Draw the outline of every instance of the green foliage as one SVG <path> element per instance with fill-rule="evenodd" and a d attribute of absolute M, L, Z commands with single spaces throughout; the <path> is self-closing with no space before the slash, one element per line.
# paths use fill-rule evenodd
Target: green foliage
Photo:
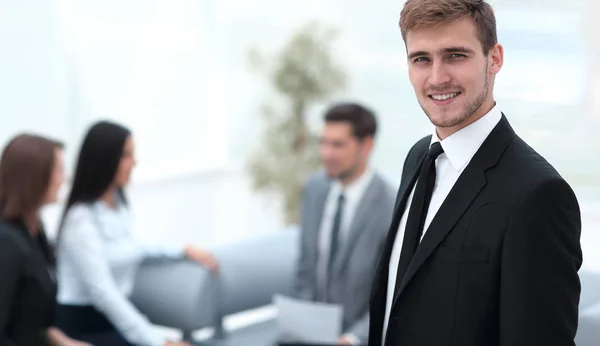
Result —
<path fill-rule="evenodd" d="M 299 220 L 299 207 L 301 202 L 302 186 L 306 178 L 320 166 L 318 154 L 318 136 L 311 131 L 307 123 L 307 113 L 311 106 L 329 101 L 338 92 L 345 88 L 347 79 L 345 71 L 335 59 L 332 53 L 334 42 L 338 35 L 336 31 L 313 22 L 300 29 L 290 39 L 273 57 L 267 58 L 256 49 L 249 51 L 249 61 L 255 70 L 265 76 L 279 98 L 261 106 L 260 114 L 265 126 L 261 145 L 252 156 L 249 163 L 249 169 L 252 175 L 254 188 L 258 191 L 273 191 L 282 198 L 284 205 L 284 220 L 286 224 L 297 224 Z"/>

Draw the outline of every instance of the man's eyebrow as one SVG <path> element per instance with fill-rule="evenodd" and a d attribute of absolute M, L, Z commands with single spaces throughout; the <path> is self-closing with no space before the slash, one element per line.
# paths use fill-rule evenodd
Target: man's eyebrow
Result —
<path fill-rule="evenodd" d="M 446 48 L 441 51 L 444 53 L 464 53 L 468 54 L 473 53 L 473 50 L 462 46 L 455 46 L 457 47 L 452 47 Z"/>
<path fill-rule="evenodd" d="M 419 56 L 428 56 L 429 54 L 427 52 L 423 51 L 416 51 L 418 52 L 413 52 L 408 55 L 408 59 L 412 59 Z"/>
<path fill-rule="evenodd" d="M 456 47 L 451 47 L 445 48 L 440 51 L 440 53 L 444 54 L 451 53 L 459 53 L 472 54 L 474 50 L 461 46 L 454 46 Z M 412 59 L 418 57 L 424 56 L 428 56 L 430 55 L 428 52 L 424 51 L 415 51 L 417 52 L 413 52 L 408 55 L 408 59 Z"/>

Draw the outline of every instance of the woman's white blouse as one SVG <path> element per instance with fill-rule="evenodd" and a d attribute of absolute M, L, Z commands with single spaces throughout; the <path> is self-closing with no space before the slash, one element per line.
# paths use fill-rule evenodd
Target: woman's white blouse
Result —
<path fill-rule="evenodd" d="M 84 306 L 91 305 L 106 316 L 129 343 L 145 346 L 163 346 L 166 340 L 133 305 L 129 299 L 132 291 L 137 270 L 143 259 L 160 257 L 179 258 L 184 256 L 183 247 L 171 248 L 145 246 L 133 239 L 132 222 L 128 209 L 124 206 L 113 208 L 100 201 L 93 204 L 79 204 L 70 208 L 66 215 L 57 248 L 57 270 L 58 292 L 57 299 L 60 304 Z"/>

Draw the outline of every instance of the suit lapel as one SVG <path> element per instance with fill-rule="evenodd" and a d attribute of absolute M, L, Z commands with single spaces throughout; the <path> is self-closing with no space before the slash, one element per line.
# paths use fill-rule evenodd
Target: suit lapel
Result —
<path fill-rule="evenodd" d="M 396 292 L 395 301 L 418 270 L 432 253 L 436 249 L 470 205 L 485 185 L 486 181 L 483 171 L 478 167 L 470 166 L 463 172 L 432 221 L 415 253 L 414 257 L 408 267 L 405 275 L 400 287 Z"/>
<path fill-rule="evenodd" d="M 417 178 L 424 158 L 425 152 L 421 154 L 417 164 L 413 167 L 411 172 L 408 172 L 405 178 L 407 178 L 406 183 L 400 185 L 392 220 L 392 221 L 386 237 L 385 244 L 379 259 L 376 270 L 371 293 L 373 299 L 376 294 L 383 293 L 385 296 L 385 292 L 380 292 L 380 290 L 386 288 L 387 286 L 389 263 L 395 240 L 398 230 L 400 221 L 403 215 L 407 202 Z"/>
<path fill-rule="evenodd" d="M 39 235 L 40 239 L 34 239 L 29 233 L 26 227 L 21 222 L 15 222 L 14 224 L 19 230 L 21 236 L 26 243 L 32 256 L 33 256 L 36 263 L 35 268 L 35 273 L 44 289 L 50 294 L 55 290 L 54 273 L 51 262 L 50 265 L 42 252 L 41 247 L 47 247 L 48 245 L 47 241 L 43 233 Z M 41 242 L 41 246 L 37 242 Z M 48 251 L 50 249 L 43 249 Z"/>
<path fill-rule="evenodd" d="M 514 136 L 514 132 L 503 115 L 501 120 L 480 147 L 453 187 L 430 224 L 410 264 L 394 299 L 394 303 L 415 274 L 453 228 L 469 207 L 486 184 L 485 171 L 496 165 L 502 154 Z"/>
<path fill-rule="evenodd" d="M 401 187 L 398 196 L 397 201 L 394 212 L 394 216 L 388 232 L 388 239 L 386 242 L 386 247 L 384 251 L 387 257 L 388 262 L 392 251 L 396 235 L 397 234 L 400 222 L 403 215 L 410 195 L 417 180 L 424 157 L 422 154 L 422 157 L 410 175 L 410 181 L 406 184 Z"/>
<path fill-rule="evenodd" d="M 315 249 L 319 249 L 319 239 L 320 237 L 322 220 L 324 213 L 325 206 L 329 192 L 332 184 L 328 181 L 322 185 L 323 186 L 315 191 L 315 197 L 313 207 L 313 212 L 315 217 L 311 219 L 313 223 L 311 228 L 313 231 L 314 236 L 312 240 L 313 243 L 311 248 Z M 317 250 L 314 254 L 318 254 Z M 314 261 L 318 260 L 316 257 Z"/>
<path fill-rule="evenodd" d="M 376 204 L 377 190 L 377 176 L 375 175 L 366 190 L 364 195 L 359 203 L 355 214 L 350 224 L 350 228 L 348 231 L 347 239 L 342 242 L 342 247 L 334 263 L 333 276 L 336 277 L 343 267 L 344 263 L 347 263 L 348 257 L 357 240 L 368 225 L 368 221 L 372 219 L 372 207 Z"/>

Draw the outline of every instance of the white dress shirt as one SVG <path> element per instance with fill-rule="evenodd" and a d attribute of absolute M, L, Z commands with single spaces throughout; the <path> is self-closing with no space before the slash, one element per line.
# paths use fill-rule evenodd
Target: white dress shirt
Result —
<path fill-rule="evenodd" d="M 320 289 L 324 289 L 327 282 L 327 271 L 329 259 L 329 254 L 331 242 L 331 234 L 338 202 L 338 198 L 342 193 L 345 199 L 342 214 L 339 237 L 340 245 L 346 240 L 352 222 L 358 206 L 373 177 L 373 172 L 367 168 L 359 178 L 346 186 L 344 186 L 337 180 L 333 183 L 328 194 L 325 205 L 321 222 L 319 235 L 318 278 Z"/>
<path fill-rule="evenodd" d="M 147 319 L 133 305 L 128 298 L 131 295 L 137 270 L 143 259 L 160 257 L 179 258 L 184 256 L 183 247 L 172 248 L 143 246 L 134 239 L 132 231 L 132 222 L 127 206 L 121 205 L 115 209 L 100 201 L 89 205 L 83 204 L 74 205 L 67 212 L 57 248 L 57 269 L 58 287 L 57 302 L 66 305 L 93 306 L 109 320 L 128 342 L 143 346 L 162 346 L 166 341 L 165 337 L 158 333 Z"/>
<path fill-rule="evenodd" d="M 496 104 L 491 111 L 481 118 L 443 140 L 439 139 L 435 130 L 432 135 L 431 144 L 439 141 L 444 151 L 436 160 L 436 179 L 432 197 L 424 225 L 422 240 L 428 227 L 431 222 L 459 177 L 479 148 L 502 117 L 500 110 Z M 405 230 L 408 215 L 414 191 L 414 186 L 399 224 L 392 251 L 389 264 L 386 306 L 383 329 L 383 342 L 385 340 L 391 307 L 393 300 L 396 282 L 396 278 Z"/>
<path fill-rule="evenodd" d="M 331 240 L 331 234 L 338 202 L 338 198 L 342 193 L 345 199 L 342 214 L 338 241 L 342 245 L 348 236 L 354 216 L 364 194 L 372 180 L 374 173 L 371 169 L 367 168 L 360 177 L 348 185 L 344 186 L 337 179 L 332 185 L 327 196 L 320 227 L 318 248 L 317 283 L 319 292 L 325 292 L 327 283 L 327 272 Z M 354 345 L 360 342 L 354 335 L 348 334 L 344 334 Z"/>

